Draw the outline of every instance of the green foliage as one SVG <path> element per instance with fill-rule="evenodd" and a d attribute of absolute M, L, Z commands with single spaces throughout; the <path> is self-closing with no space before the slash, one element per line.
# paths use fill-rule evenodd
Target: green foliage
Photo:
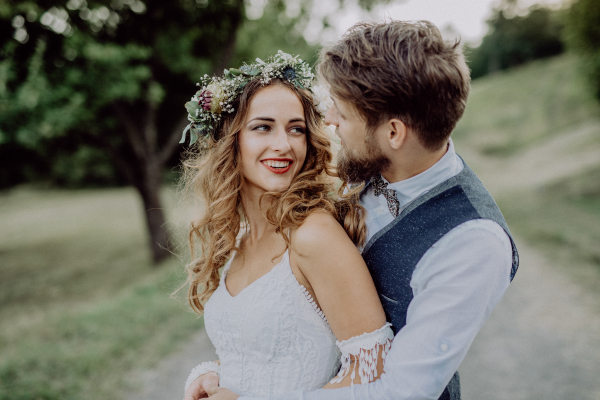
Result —
<path fill-rule="evenodd" d="M 328 28 L 328 16 L 322 21 L 315 21 L 311 11 L 318 5 L 316 0 L 269 0 L 262 2 L 245 2 L 241 0 L 178 0 L 171 2 L 156 0 L 97 0 L 90 2 L 79 0 L 52 0 L 40 3 L 31 1 L 3 2 L 0 7 L 0 169 L 0 188 L 36 178 L 59 184 L 66 182 L 80 186 L 92 184 L 125 184 L 140 179 L 139 172 L 126 171 L 123 165 L 129 159 L 129 170 L 145 162 L 137 159 L 126 131 L 132 126 L 139 130 L 151 127 L 157 134 L 156 144 L 148 144 L 149 148 L 164 149 L 166 144 L 185 116 L 183 105 L 189 99 L 200 76 L 272 55 L 280 49 L 291 54 L 299 54 L 312 64 L 316 60 L 317 46 L 306 43 L 303 33 L 310 23 Z M 100 149 L 103 154 L 102 164 L 112 165 L 112 172 L 100 181 L 86 168 L 92 163 L 86 159 L 77 178 L 63 175 L 64 169 L 52 167 L 64 157 L 70 157 L 82 147 Z M 245 18 L 245 7 L 260 6 L 260 17 L 256 19 Z M 367 9 L 389 0 L 361 0 L 358 5 Z M 176 154 L 168 159 L 172 168 L 179 158 Z M 148 115 L 156 115 L 155 121 L 148 120 Z M 337 7 L 345 7 L 343 0 Z M 85 161 L 81 156 L 74 159 Z"/>
<path fill-rule="evenodd" d="M 600 3 L 596 0 L 577 0 L 571 7 L 567 14 L 565 32 L 565 38 L 568 45 L 582 56 L 584 69 L 588 76 L 591 83 L 592 89 L 598 99 L 600 99 Z"/>
<path fill-rule="evenodd" d="M 243 1 L 187 1 L 163 2 L 158 0 L 132 1 L 108 0 L 89 3 L 79 0 L 57 0 L 37 4 L 33 2 L 4 3 L 0 13 L 0 111 L 0 162 L 2 168 L 34 170 L 41 179 L 78 184 L 97 182 L 85 167 L 78 178 L 58 174 L 65 169 L 51 167 L 65 156 L 74 160 L 86 158 L 70 156 L 83 147 L 101 149 L 104 154 L 102 162 L 112 166 L 111 176 L 104 174 L 106 183 L 123 183 L 127 172 L 116 168 L 115 156 L 125 160 L 134 160 L 131 144 L 124 132 L 128 129 L 151 129 L 156 132 L 156 144 L 147 144 L 160 149 L 167 143 L 178 123 L 186 115 L 182 105 L 193 91 L 194 84 L 200 75 L 210 72 L 221 58 L 230 38 L 234 36 L 243 12 Z M 10 186 L 20 179 L 1 177 L 0 187 Z M 14 155 L 14 148 L 20 148 L 19 155 L 26 153 L 30 156 L 23 159 Z M 115 111 L 115 106 L 124 110 L 119 117 Z M 21 178 L 31 178 L 26 174 L 21 174 Z"/>
<path fill-rule="evenodd" d="M 511 10 L 515 5 L 511 2 L 505 2 L 502 7 L 498 8 L 488 21 L 489 31 L 483 39 L 481 44 L 475 48 L 467 47 L 466 51 L 472 78 L 477 78 L 499 70 L 503 70 L 512 67 L 537 59 L 560 54 L 563 50 L 563 45 L 561 39 L 562 21 L 560 12 L 538 6 L 531 8 L 525 16 L 514 15 L 509 17 Z"/>
<path fill-rule="evenodd" d="M 262 17 L 254 20 L 246 19 L 240 28 L 237 37 L 236 60 L 235 65 L 240 65 L 244 62 L 253 62 L 256 57 L 265 59 L 273 55 L 278 49 L 293 55 L 298 54 L 312 66 L 316 60 L 319 46 L 308 44 L 302 35 L 308 21 L 308 15 L 313 4 L 314 0 L 299 0 L 294 2 L 295 12 L 289 11 L 288 1 L 276 0 L 267 3 L 262 12 Z M 277 28 L 272 27 L 275 23 Z"/>

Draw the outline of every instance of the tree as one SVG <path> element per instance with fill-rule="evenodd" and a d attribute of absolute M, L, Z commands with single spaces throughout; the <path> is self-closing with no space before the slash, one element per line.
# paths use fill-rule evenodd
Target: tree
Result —
<path fill-rule="evenodd" d="M 592 88 L 597 98 L 600 100 L 600 2 L 596 0 L 579 0 L 573 3 L 566 16 L 565 36 L 565 40 L 568 46 L 582 56 L 585 70 L 592 85 Z"/>
<path fill-rule="evenodd" d="M 0 168 L 0 186 L 8 186 L 39 174 L 50 176 L 59 184 L 100 183 L 126 183 L 136 188 L 143 201 L 153 259 L 157 263 L 169 255 L 167 248 L 169 237 L 158 193 L 165 166 L 171 165 L 182 131 L 187 124 L 184 104 L 195 91 L 194 84 L 201 75 L 219 72 L 233 63 L 273 53 L 278 45 L 287 45 L 292 53 L 306 51 L 314 61 L 316 47 L 308 45 L 301 34 L 312 22 L 311 11 L 320 4 L 312 0 L 55 0 L 0 2 Z M 263 16 L 254 20 L 245 18 L 246 5 L 258 9 Z M 367 9 L 384 0 L 360 0 L 358 4 Z M 345 2 L 336 2 L 342 8 Z"/>
<path fill-rule="evenodd" d="M 487 22 L 489 30 L 479 46 L 475 48 L 467 48 L 468 61 L 473 79 L 490 73 L 520 65 L 535 59 L 543 58 L 563 53 L 563 46 L 561 37 L 562 23 L 560 12 L 543 7 L 536 6 L 526 11 L 525 15 L 517 15 L 517 2 L 513 0 L 505 0 L 495 11 L 493 15 Z"/>
<path fill-rule="evenodd" d="M 157 263 L 169 255 L 167 248 L 169 238 L 159 197 L 162 174 L 165 165 L 178 146 L 178 139 L 187 122 L 181 106 L 193 92 L 193 82 L 203 74 L 222 69 L 229 64 L 234 52 L 237 30 L 243 19 L 243 0 L 217 1 L 198 1 L 120 0 L 104 1 L 68 0 L 70 1 L 21 2 L 0 8 L 2 39 L 0 46 L 4 60 L 0 63 L 0 133 L 2 142 L 19 143 L 26 149 L 40 153 L 56 151 L 56 147 L 66 147 L 74 151 L 88 150 L 87 158 L 109 158 L 126 181 L 139 192 L 144 206 L 153 260 Z"/>

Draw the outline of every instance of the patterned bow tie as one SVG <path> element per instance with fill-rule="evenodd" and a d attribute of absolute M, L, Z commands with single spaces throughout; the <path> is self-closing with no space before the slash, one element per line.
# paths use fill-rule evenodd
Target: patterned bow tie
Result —
<path fill-rule="evenodd" d="M 397 198 L 395 190 L 387 188 L 387 184 L 383 180 L 382 176 L 378 174 L 376 176 L 372 177 L 371 182 L 373 186 L 375 197 L 383 194 L 387 201 L 389 211 L 395 218 L 399 215 L 400 204 Z"/>

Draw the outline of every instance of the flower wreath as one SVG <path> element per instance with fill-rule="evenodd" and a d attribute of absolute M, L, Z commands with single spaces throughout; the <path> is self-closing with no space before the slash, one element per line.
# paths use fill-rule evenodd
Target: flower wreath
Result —
<path fill-rule="evenodd" d="M 286 79 L 298 88 L 310 90 L 313 95 L 313 100 L 316 108 L 323 116 L 333 103 L 329 96 L 329 91 L 322 85 L 313 85 L 314 75 L 308 63 L 297 56 L 293 56 L 279 50 L 277 54 L 271 57 L 265 62 L 257 58 L 256 63 L 245 64 L 238 69 L 233 68 L 224 70 L 224 75 L 219 77 L 210 77 L 206 74 L 197 85 L 202 87 L 185 105 L 188 112 L 188 118 L 190 122 L 184 130 L 180 143 L 184 143 L 188 130 L 190 134 L 190 145 L 194 144 L 200 137 L 212 136 L 216 127 L 221 119 L 221 113 L 233 113 L 235 110 L 232 104 L 251 80 L 260 79 L 262 85 L 266 85 L 273 79 Z"/>

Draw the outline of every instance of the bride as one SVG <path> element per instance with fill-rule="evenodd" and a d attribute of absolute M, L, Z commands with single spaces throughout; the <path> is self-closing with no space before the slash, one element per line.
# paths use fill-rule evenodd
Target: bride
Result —
<path fill-rule="evenodd" d="M 312 89 L 313 74 L 307 63 L 296 57 L 280 52 L 268 60 L 225 71 L 223 76 L 215 78 L 204 77 L 199 91 L 186 106 L 191 122 L 184 133 L 183 142 L 189 131 L 192 148 L 183 164 L 185 189 L 203 205 L 204 216 L 192 222 L 189 234 L 192 258 L 189 268 L 189 302 L 196 312 L 204 315 L 206 329 L 219 357 L 218 361 L 200 364 L 192 371 L 186 383 L 185 400 L 207 397 L 202 382 L 212 374 L 218 374 L 219 385 L 241 395 L 270 396 L 301 389 L 331 388 L 374 381 L 382 374 L 384 360 L 393 336 L 368 270 L 357 248 L 365 241 L 364 210 L 356 204 L 356 194 L 336 197 L 330 145 L 319 111 L 325 105 L 313 100 L 318 89 Z"/>

